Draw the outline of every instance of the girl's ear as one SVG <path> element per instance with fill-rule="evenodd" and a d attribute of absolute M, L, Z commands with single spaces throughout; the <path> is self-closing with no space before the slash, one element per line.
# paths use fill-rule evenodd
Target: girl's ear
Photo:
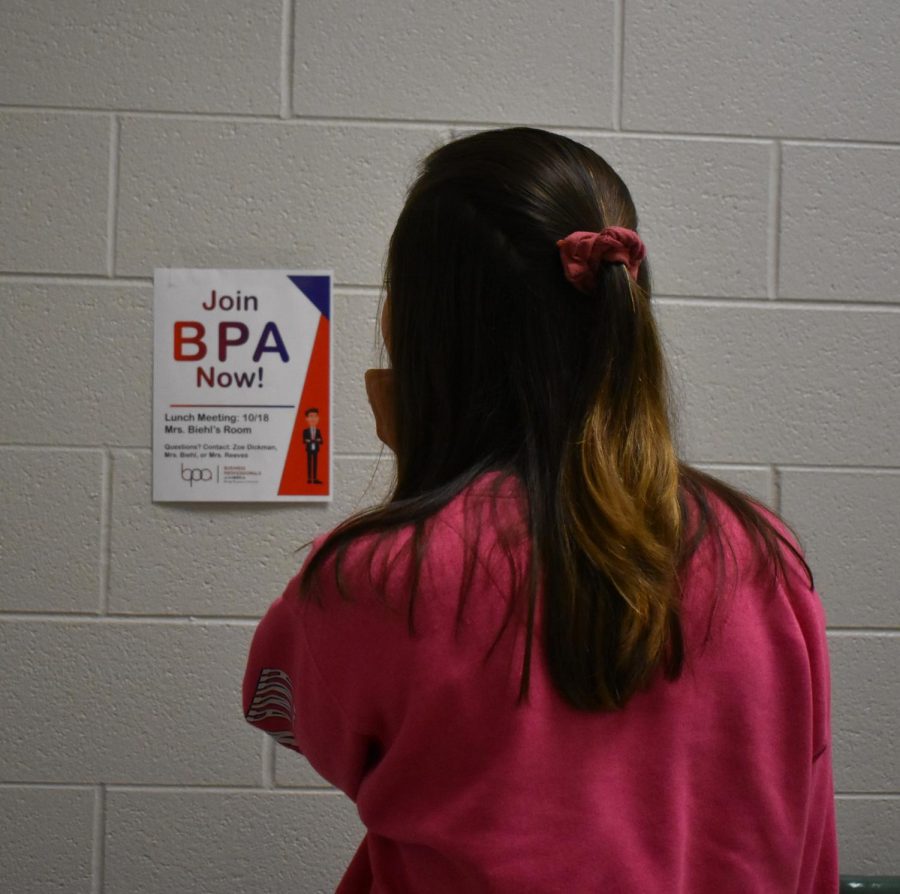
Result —
<path fill-rule="evenodd" d="M 377 435 L 384 444 L 396 452 L 396 439 L 394 419 L 394 371 L 390 369 L 371 368 L 365 371 L 365 384 L 368 397 L 375 418 Z"/>

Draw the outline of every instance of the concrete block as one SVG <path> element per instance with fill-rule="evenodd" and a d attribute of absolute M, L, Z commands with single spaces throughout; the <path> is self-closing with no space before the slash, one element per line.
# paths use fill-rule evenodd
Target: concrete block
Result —
<path fill-rule="evenodd" d="M 142 622 L 101 620 L 72 622 L 4 620 L 0 615 L 0 717 L 16 719 L 0 726 L 0 780 L 29 782 L 190 785 L 253 785 L 260 779 L 260 733 L 244 721 L 240 687 L 253 631 L 252 624 Z"/>
<path fill-rule="evenodd" d="M 801 306 L 759 306 L 665 302 L 654 306 L 670 365 L 683 442 L 681 453 L 723 463 L 900 465 L 900 415 L 896 410 L 894 381 L 900 376 L 900 315 L 890 312 L 807 309 Z"/>
<path fill-rule="evenodd" d="M 894 795 L 890 797 L 837 797 L 836 802 L 840 868 L 841 874 L 854 875 L 900 875 L 900 849 L 896 846 L 900 840 L 900 798 Z"/>
<path fill-rule="evenodd" d="M 446 138 L 441 128 L 317 125 L 298 122 L 232 122 L 125 118 L 122 125 L 116 272 L 121 275 L 151 276 L 154 267 L 201 267 L 224 268 L 295 267 L 335 270 L 337 282 L 379 285 L 382 259 L 416 161 Z"/>
<path fill-rule="evenodd" d="M 896 273 L 900 264 L 900 221 L 896 212 L 900 202 L 900 152 L 893 148 L 816 146 L 787 144 L 782 148 L 781 241 L 779 260 L 779 293 L 780 297 L 819 300 L 900 302 Z M 899 118 L 886 115 L 886 120 Z"/>
<path fill-rule="evenodd" d="M 264 0 L 250 4 L 234 0 L 217 0 L 214 10 L 201 4 L 151 4 L 141 6 L 109 0 L 69 0 L 64 5 L 46 0 L 10 0 L 4 4 L 4 26 L 0 33 L 0 102 L 11 104 L 113 109 L 278 114 L 280 106 L 281 36 L 281 0 Z"/>
<path fill-rule="evenodd" d="M 0 850 L 0 876 L 4 891 L 10 894 L 40 894 L 63 891 L 73 894 L 89 894 L 93 891 L 92 880 L 93 818 L 95 793 L 92 789 L 72 788 L 2 787 L 0 791 L 0 824 L 3 846 Z"/>
<path fill-rule="evenodd" d="M 743 468 L 711 465 L 691 462 L 699 469 L 748 494 L 771 508 L 777 508 L 772 505 L 772 470 L 766 467 L 756 468 Z"/>
<path fill-rule="evenodd" d="M 304 756 L 296 753 L 282 746 L 276 745 L 275 750 L 274 779 L 276 786 L 289 787 L 318 788 L 336 790 L 331 784 L 319 775 Z"/>
<path fill-rule="evenodd" d="M 896 710 L 897 694 L 900 689 L 900 637 L 897 633 L 849 635 L 831 633 L 829 637 L 832 683 L 832 713 L 833 751 L 836 790 L 840 792 L 879 793 L 896 793 L 900 782 L 900 757 L 896 745 L 900 729 L 900 719 Z"/>
<path fill-rule="evenodd" d="M 364 373 L 368 367 L 383 367 L 388 365 L 379 324 L 376 320 L 378 299 L 376 295 L 357 294 L 336 297 L 334 320 L 334 420 L 335 442 L 339 444 L 341 452 L 380 454 L 383 446 L 376 435 L 375 422 L 365 389 Z M 385 447 L 385 456 L 390 460 L 394 455 Z"/>
<path fill-rule="evenodd" d="M 101 274 L 106 272 L 110 122 L 108 116 L 17 112 L 0 112 L 0 205 L 4 210 L 0 227 L 0 270 L 16 272 L 43 272 L 81 274 Z"/>
<path fill-rule="evenodd" d="M 149 445 L 152 367 L 152 288 L 114 284 L 88 285 L 72 282 L 49 284 L 0 281 L 0 301 L 9 335 L 6 350 L 0 354 L 0 376 L 7 385 L 0 393 L 0 438 L 7 443 Z"/>
<path fill-rule="evenodd" d="M 573 133 L 573 138 L 589 146 L 610 164 L 627 185 L 638 211 L 638 228 L 646 245 L 655 295 L 734 297 L 766 297 L 769 214 L 769 147 L 754 143 L 581 136 Z"/>
<path fill-rule="evenodd" d="M 100 544 L 103 456 L 101 451 L 2 448 L 0 452 L 0 490 L 3 494 L 3 510 L 0 514 L 0 609 L 7 611 L 95 612 L 100 605 Z"/>
<path fill-rule="evenodd" d="M 112 612 L 131 614 L 245 615 L 260 617 L 301 566 L 307 551 L 297 551 L 302 545 L 329 530 L 354 511 L 377 503 L 388 490 L 385 485 L 393 470 L 390 460 L 382 460 L 374 482 L 375 460 L 338 458 L 335 470 L 335 500 L 331 503 L 242 504 L 232 503 L 152 504 L 151 499 L 149 451 L 114 453 L 110 585 L 109 607 Z"/>
<path fill-rule="evenodd" d="M 551 16 L 539 2 L 486 4 L 471 0 L 446 4 L 410 5 L 397 0 L 361 5 L 345 0 L 330 0 L 299 6 L 295 17 L 294 106 L 295 114 L 435 120 L 573 124 L 607 127 L 612 125 L 615 54 L 614 3 L 572 0 Z"/>
<path fill-rule="evenodd" d="M 888 472 L 847 472 L 836 470 L 787 469 L 781 472 L 782 508 L 802 533 L 818 590 L 826 607 L 829 625 L 837 627 L 873 627 L 900 628 L 900 554 L 891 546 L 900 542 L 900 474 Z"/>
<path fill-rule="evenodd" d="M 107 828 L 105 874 L 105 894 L 168 894 L 175 890 L 204 894 L 233 894 L 247 891 L 256 894 L 282 894 L 287 890 L 313 894 L 333 892 L 365 833 L 352 802 L 340 793 L 254 793 L 111 791 L 107 797 Z"/>
<path fill-rule="evenodd" d="M 763 0 L 651 0 L 627 6 L 625 13 L 623 127 L 629 129 L 875 140 L 900 139 L 900 120 L 895 112 L 900 98 L 900 83 L 896 60 L 896 36 L 900 27 L 900 7 L 892 0 L 824 4 L 819 0 L 797 0 L 777 5 Z"/>

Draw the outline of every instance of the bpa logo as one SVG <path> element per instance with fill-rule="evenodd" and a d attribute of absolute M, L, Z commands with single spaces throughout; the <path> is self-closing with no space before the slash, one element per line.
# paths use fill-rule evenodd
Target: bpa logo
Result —
<path fill-rule="evenodd" d="M 213 480 L 213 474 L 211 468 L 186 468 L 182 462 L 181 467 L 181 477 L 183 481 L 187 481 L 191 488 L 195 482 L 208 482 Z"/>

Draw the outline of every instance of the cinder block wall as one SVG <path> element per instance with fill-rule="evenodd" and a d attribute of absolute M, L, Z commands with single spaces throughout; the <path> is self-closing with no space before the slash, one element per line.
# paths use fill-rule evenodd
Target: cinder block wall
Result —
<path fill-rule="evenodd" d="M 415 159 L 456 132 L 510 123 L 542 125 L 581 138 L 613 162 L 634 192 L 655 275 L 655 303 L 676 375 L 683 455 L 752 491 L 784 514 L 802 538 L 829 616 L 842 871 L 900 873 L 898 738 L 900 526 L 900 294 L 897 279 L 900 227 L 899 6 L 894 1 L 570 0 L 552 8 L 541 2 L 285 0 L 143 3 L 108 0 L 5 0 L 0 8 L 0 213 L 2 568 L 0 633 L 0 887 L 4 892 L 250 892 L 331 891 L 363 831 L 351 803 L 242 719 L 239 686 L 253 625 L 303 559 L 293 548 L 381 494 L 392 470 L 375 437 L 360 376 L 377 361 L 374 320 L 383 250 Z M 336 269 L 336 501 L 330 506 L 152 505 L 149 480 L 152 268 L 156 267 L 305 267 Z"/>

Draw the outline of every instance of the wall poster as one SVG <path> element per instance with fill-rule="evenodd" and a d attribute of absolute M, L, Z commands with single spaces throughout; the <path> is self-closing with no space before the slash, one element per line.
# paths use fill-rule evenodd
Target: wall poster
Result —
<path fill-rule="evenodd" d="M 155 502 L 192 501 L 266 502 L 331 500 L 333 443 L 331 425 L 332 364 L 331 323 L 333 277 L 331 271 L 179 269 L 157 268 L 154 272 L 153 496 Z"/>

